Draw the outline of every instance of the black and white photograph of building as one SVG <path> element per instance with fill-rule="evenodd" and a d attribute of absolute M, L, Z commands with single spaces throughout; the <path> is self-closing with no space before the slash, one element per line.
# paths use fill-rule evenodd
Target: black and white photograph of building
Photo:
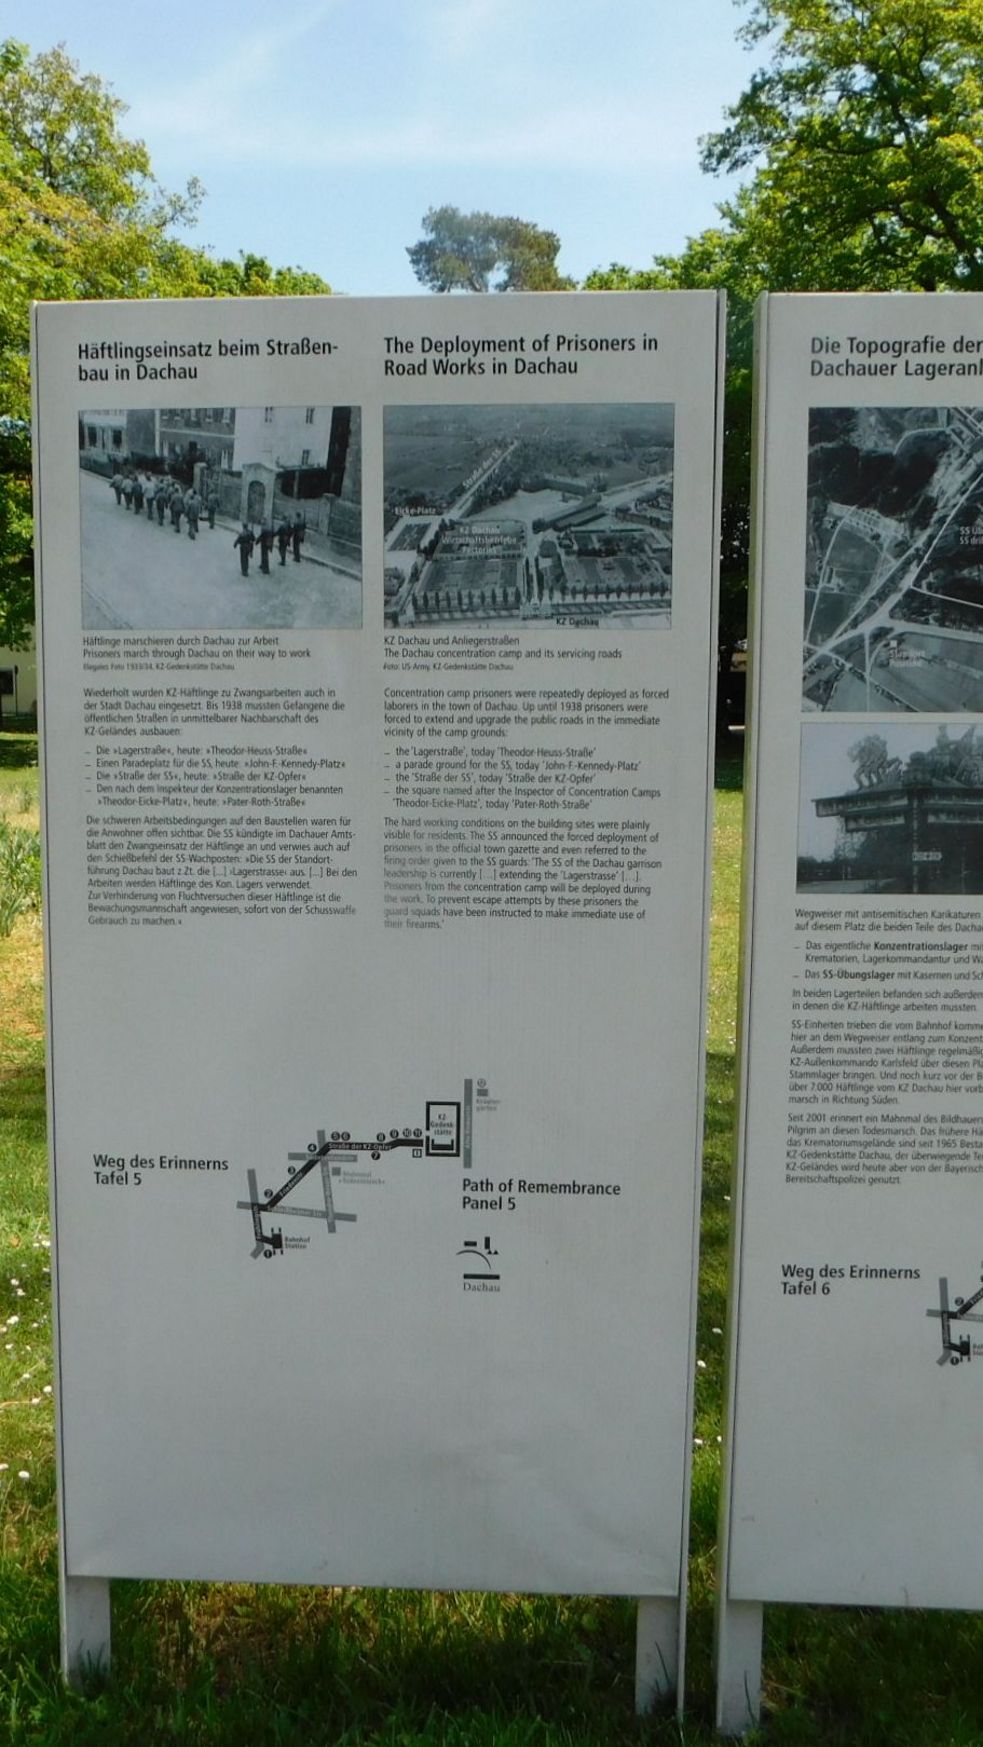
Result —
<path fill-rule="evenodd" d="M 79 440 L 83 629 L 95 631 L 186 628 L 323 629 L 360 628 L 362 621 L 361 442 L 360 408 L 347 406 L 262 406 L 101 410 L 79 414 Z"/>
<path fill-rule="evenodd" d="M 810 414 L 803 665 L 803 708 L 823 712 L 974 712 L 983 710 L 983 409 L 960 407 L 854 407 L 812 408 Z"/>
<path fill-rule="evenodd" d="M 983 893 L 983 723 L 955 724 L 903 723 L 890 719 L 868 724 L 829 722 L 802 725 L 797 890 L 819 894 L 853 893 L 962 895 Z"/>
<path fill-rule="evenodd" d="M 626 628 L 668 627 L 671 614 L 674 408 L 669 404 L 555 405 L 388 406 L 384 413 L 385 621 L 390 626 L 462 623 L 485 626 L 547 620 L 577 625 L 616 624 Z"/>

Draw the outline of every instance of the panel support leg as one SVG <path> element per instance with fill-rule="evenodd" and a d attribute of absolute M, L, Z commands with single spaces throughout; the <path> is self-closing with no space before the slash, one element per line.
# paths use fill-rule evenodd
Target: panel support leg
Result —
<path fill-rule="evenodd" d="M 110 1661 L 111 1628 L 109 1579 L 63 1576 L 61 1588 L 61 1666 L 63 1678 L 71 1685 L 78 1686 L 89 1671 L 97 1668 L 104 1673 L 108 1672 Z"/>
<path fill-rule="evenodd" d="M 763 1606 L 760 1602 L 728 1601 L 722 1598 L 718 1602 L 716 1660 L 717 1704 L 716 1726 L 719 1733 L 729 1737 L 740 1736 L 758 1723 L 760 1717 L 762 1652 Z"/>
<path fill-rule="evenodd" d="M 675 1692 L 677 1686 L 679 1650 L 679 1602 L 677 1597 L 644 1597 L 639 1600 L 637 1608 L 635 1682 L 635 1710 L 638 1715 L 648 1714 L 659 1701 Z"/>

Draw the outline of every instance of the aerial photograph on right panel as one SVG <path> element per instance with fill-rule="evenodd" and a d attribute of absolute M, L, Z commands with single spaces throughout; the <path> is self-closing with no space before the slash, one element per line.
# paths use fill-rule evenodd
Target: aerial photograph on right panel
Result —
<path fill-rule="evenodd" d="M 983 409 L 959 407 L 814 407 L 810 411 L 802 702 L 805 712 L 978 712 L 983 710 Z"/>

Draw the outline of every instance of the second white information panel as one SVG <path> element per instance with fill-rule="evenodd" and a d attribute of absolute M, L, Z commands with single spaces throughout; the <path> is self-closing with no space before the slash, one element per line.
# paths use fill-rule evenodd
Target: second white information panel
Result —
<path fill-rule="evenodd" d="M 760 310 L 756 732 L 749 776 L 752 861 L 745 974 L 743 1123 L 732 1328 L 732 1386 L 724 1578 L 726 1603 L 776 1601 L 979 1607 L 983 1530 L 975 1501 L 982 1473 L 978 1436 L 983 1370 L 983 1225 L 980 1218 L 983 1009 L 983 300 L 974 296 L 772 297 Z"/>

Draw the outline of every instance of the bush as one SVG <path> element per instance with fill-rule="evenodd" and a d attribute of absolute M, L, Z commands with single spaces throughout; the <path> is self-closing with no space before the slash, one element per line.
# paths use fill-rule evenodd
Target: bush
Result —
<path fill-rule="evenodd" d="M 13 826 L 0 817 L 0 938 L 8 937 L 18 916 L 28 913 L 39 914 L 41 906 L 41 857 L 39 832 L 28 828 Z"/>

